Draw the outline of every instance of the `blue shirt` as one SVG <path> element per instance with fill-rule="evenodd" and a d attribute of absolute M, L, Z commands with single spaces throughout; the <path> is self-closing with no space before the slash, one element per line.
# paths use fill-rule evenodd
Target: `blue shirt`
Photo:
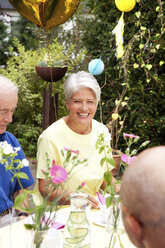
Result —
<path fill-rule="evenodd" d="M 0 163 L 0 213 L 4 211 L 9 208 L 12 208 L 14 204 L 13 201 L 12 196 L 15 191 L 20 189 L 20 186 L 17 180 L 17 178 L 14 178 L 14 180 L 15 181 L 11 182 L 12 175 L 9 169 L 6 173 L 6 169 L 4 165 Z M 2 134 L 0 134 L 0 142 L 5 141 L 10 144 L 13 146 L 11 147 L 20 147 L 20 150 L 16 153 L 18 153 L 18 157 L 17 155 L 16 159 L 24 160 L 22 159 L 26 158 L 24 153 L 20 145 L 20 144 L 14 135 L 6 131 Z M 19 171 L 26 173 L 29 179 L 30 180 L 24 179 L 20 179 L 23 188 L 26 188 L 30 186 L 34 183 L 34 180 L 30 170 L 29 166 L 28 166 L 21 168 L 21 170 Z M 14 165 L 17 166 L 17 164 Z"/>

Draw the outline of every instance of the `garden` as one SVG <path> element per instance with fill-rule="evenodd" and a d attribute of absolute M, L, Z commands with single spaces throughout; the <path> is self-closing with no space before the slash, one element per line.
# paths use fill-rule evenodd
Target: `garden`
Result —
<path fill-rule="evenodd" d="M 0 69 L 0 73 L 7 76 L 19 85 L 19 104 L 14 116 L 14 123 L 9 127 L 9 131 L 15 134 L 18 138 L 27 156 L 36 157 L 36 145 L 38 137 L 42 131 L 44 97 L 43 96 L 43 90 L 49 87 L 49 83 L 39 77 L 36 72 L 35 66 L 40 62 L 44 60 L 48 50 L 51 55 L 51 59 L 50 63 L 59 63 L 63 66 L 68 66 L 67 72 L 63 78 L 53 84 L 52 94 L 56 96 L 56 118 L 59 118 L 67 113 L 63 93 L 63 84 L 66 77 L 69 73 L 81 70 L 88 70 L 88 65 L 91 60 L 101 58 L 105 67 L 104 72 L 95 76 L 102 89 L 101 101 L 95 118 L 107 125 L 112 136 L 112 146 L 116 149 L 124 149 L 124 144 L 123 133 L 133 133 L 141 137 L 141 141 L 150 140 L 149 146 L 164 145 L 165 135 L 165 111 L 164 60 L 164 16 L 163 1 L 137 1 L 136 6 L 130 11 L 124 13 L 124 23 L 123 42 L 124 52 L 121 58 L 117 58 L 116 53 L 116 45 L 115 36 L 112 32 L 121 16 L 121 12 L 115 5 L 114 1 L 80 1 L 79 7 L 72 18 L 72 29 L 65 29 L 63 24 L 57 27 L 53 27 L 47 32 L 28 21 L 22 18 L 17 28 L 21 28 L 21 23 L 24 23 L 25 27 L 22 36 L 16 32 L 12 31 L 17 36 L 13 36 L 9 46 L 3 50 L 3 54 L 8 54 L 2 69 Z M 30 32 L 32 38 L 29 37 L 28 32 Z"/>
<path fill-rule="evenodd" d="M 63 0 L 63 5 L 60 5 L 60 1 L 40 1 L 28 4 L 22 0 L 19 5 L 16 0 L 9 0 L 14 9 L 21 14 L 19 18 L 11 27 L 10 33 L 6 23 L 0 20 L 0 74 L 6 76 L 18 85 L 19 91 L 19 100 L 17 108 L 13 116 L 13 121 L 6 129 L 17 137 L 27 157 L 31 160 L 36 159 L 38 138 L 43 131 L 53 123 L 68 115 L 68 103 L 64 95 L 64 82 L 70 74 L 80 71 L 87 71 L 96 78 L 101 89 L 101 98 L 94 118 L 105 125 L 110 133 L 106 136 L 104 132 L 95 137 L 95 156 L 102 159 L 97 161 L 101 168 L 106 168 L 101 178 L 106 184 L 103 190 L 95 191 L 101 204 L 112 210 L 111 229 L 113 221 L 113 230 L 108 247 L 113 247 L 112 243 L 118 242 L 124 248 L 120 239 L 125 232 L 117 233 L 119 229 L 120 209 L 120 196 L 116 189 L 126 168 L 136 159 L 136 155 L 147 147 L 165 145 L 165 67 L 164 54 L 165 40 L 164 7 L 165 2 L 161 0 L 154 1 L 150 0 L 101 0 L 70 0 Z M 63 167 L 59 165 L 59 161 L 51 160 L 48 153 L 45 153 L 47 170 L 41 169 L 47 181 L 46 188 L 48 195 L 44 198 L 40 198 L 41 202 L 31 207 L 26 208 L 21 205 L 29 194 L 36 194 L 35 190 L 30 191 L 25 189 L 23 194 L 18 195 L 14 203 L 14 207 L 32 214 L 32 223 L 25 223 L 26 229 L 36 231 L 34 238 L 35 247 L 39 247 L 44 240 L 39 231 L 48 231 L 53 224 L 60 207 L 59 203 L 67 191 L 63 185 L 68 182 L 69 177 L 75 167 L 82 165 L 87 168 L 88 159 L 79 159 L 80 151 L 65 147 L 60 152 L 63 163 Z M 82 211 L 71 211 L 65 229 L 64 247 L 79 247 L 90 248 L 90 229 L 86 214 Z M 12 181 L 16 176 L 22 189 L 21 178 L 28 179 L 26 173 L 19 172 L 22 168 L 28 166 L 25 162 L 17 159 L 17 148 L 12 148 L 4 141 L 0 148 L 1 162 L 5 165 L 6 171 L 13 171 Z M 75 191 L 78 196 L 73 194 L 71 200 L 72 207 L 77 207 L 77 198 L 81 196 L 80 205 L 86 209 L 89 195 L 83 195 L 83 190 L 87 183 L 83 181 Z M 119 168 L 110 170 L 117 165 L 115 159 L 119 155 Z M 82 119 L 86 117 L 87 113 L 79 113 Z M 52 191 L 57 193 L 51 202 Z M 18 164 L 16 170 L 14 164 Z M 53 211 L 53 219 L 50 218 Z M 48 219 L 46 213 L 50 213 Z M 62 189 L 66 190 L 57 192 Z"/>

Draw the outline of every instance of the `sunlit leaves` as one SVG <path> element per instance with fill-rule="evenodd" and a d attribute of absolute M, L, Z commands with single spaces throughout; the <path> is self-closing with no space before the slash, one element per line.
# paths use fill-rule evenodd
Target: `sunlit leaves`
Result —
<path fill-rule="evenodd" d="M 147 64 L 146 67 L 148 70 L 151 70 L 152 66 L 152 64 Z"/>
<path fill-rule="evenodd" d="M 142 12 L 138 11 L 136 12 L 135 13 L 136 17 L 139 19 L 141 15 L 141 13 Z"/>
<path fill-rule="evenodd" d="M 164 61 L 160 61 L 159 64 L 161 67 L 165 62 Z"/>
<path fill-rule="evenodd" d="M 139 65 L 136 63 L 135 62 L 133 66 L 135 70 L 136 69 L 139 68 Z"/>

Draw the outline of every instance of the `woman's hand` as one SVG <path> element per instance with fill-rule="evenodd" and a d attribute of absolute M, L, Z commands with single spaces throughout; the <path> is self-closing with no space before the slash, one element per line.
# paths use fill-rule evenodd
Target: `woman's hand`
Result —
<path fill-rule="evenodd" d="M 99 208 L 99 202 L 98 201 L 94 196 L 90 195 L 89 196 L 88 200 L 91 205 L 92 208 Z"/>

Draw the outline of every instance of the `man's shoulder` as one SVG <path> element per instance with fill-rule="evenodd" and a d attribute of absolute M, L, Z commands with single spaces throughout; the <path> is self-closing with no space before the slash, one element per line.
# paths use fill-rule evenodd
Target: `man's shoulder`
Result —
<path fill-rule="evenodd" d="M 4 136 L 5 134 L 4 139 L 5 140 L 9 143 L 12 144 L 10 143 L 15 144 L 19 144 L 19 143 L 16 137 L 11 133 L 7 131 L 5 131 Z"/>

